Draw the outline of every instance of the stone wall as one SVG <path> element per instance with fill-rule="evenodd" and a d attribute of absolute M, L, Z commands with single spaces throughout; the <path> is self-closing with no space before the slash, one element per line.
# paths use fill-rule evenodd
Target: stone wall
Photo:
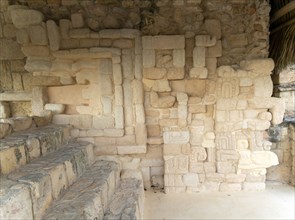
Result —
<path fill-rule="evenodd" d="M 278 164 L 277 156 L 270 151 L 271 143 L 267 141 L 266 129 L 282 122 L 284 110 L 284 103 L 281 99 L 272 97 L 273 87 L 270 74 L 274 67 L 272 59 L 260 59 L 267 57 L 268 37 L 267 33 L 269 5 L 264 1 L 245 0 L 217 1 L 171 1 L 167 0 L 155 1 L 117 1 L 113 0 L 103 1 L 103 5 L 94 2 L 69 0 L 53 1 L 26 1 L 18 0 L 19 3 L 31 6 L 18 5 L 3 7 L 2 14 L 6 23 L 13 27 L 15 34 L 10 40 L 15 41 L 25 69 L 24 75 L 28 76 L 30 88 L 16 93 L 14 88 L 2 90 L 0 100 L 5 113 L 11 108 L 12 101 L 28 101 L 32 115 L 42 117 L 53 115 L 52 122 L 58 124 L 70 124 L 73 128 L 71 132 L 72 137 L 89 141 L 95 144 L 95 152 L 96 156 L 109 155 L 122 157 L 124 169 L 141 169 L 143 175 L 145 188 L 153 186 L 164 187 L 166 192 L 181 192 L 259 190 L 264 189 L 266 168 Z M 5 63 L 12 62 L 7 48 L 2 59 Z M 142 18 L 139 23 L 135 22 L 136 15 Z M 24 86 L 27 77 L 21 77 Z M 2 38 L 8 47 L 7 38 Z"/>

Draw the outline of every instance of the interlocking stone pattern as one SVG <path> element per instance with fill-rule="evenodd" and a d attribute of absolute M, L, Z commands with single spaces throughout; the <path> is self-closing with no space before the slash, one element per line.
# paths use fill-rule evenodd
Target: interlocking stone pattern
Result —
<path fill-rule="evenodd" d="M 70 126 L 70 136 L 80 141 L 88 141 L 94 145 L 93 156 L 100 157 L 106 155 L 120 159 L 123 167 L 129 170 L 140 170 L 143 178 L 144 187 L 164 187 L 166 192 L 182 192 L 260 190 L 265 188 L 266 168 L 282 163 L 281 150 L 276 150 L 268 139 L 266 130 L 282 122 L 286 104 L 292 105 L 284 99 L 272 97 L 273 83 L 271 78 L 274 62 L 268 58 L 268 40 L 269 4 L 265 1 L 229 1 L 223 6 L 223 1 L 157 0 L 152 4 L 148 1 L 104 1 L 100 4 L 89 1 L 66 0 L 29 2 L 25 5 L 9 5 L 7 0 L 1 1 L 0 32 L 1 44 L 0 71 L 0 137 L 9 137 L 11 133 L 50 123 Z M 22 141 L 17 141 L 3 153 L 4 162 L 0 171 L 6 174 L 21 167 L 48 151 L 41 140 L 37 137 Z M 59 17 L 59 6 L 65 9 L 63 18 Z M 140 10 L 145 18 L 140 30 Z M 143 11 L 155 11 L 147 16 Z M 94 204 L 103 202 L 93 198 Z M 48 7 L 52 7 L 52 13 L 48 14 Z M 18 120 L 15 116 L 25 116 Z M 133 211 L 141 210 L 134 206 Z M 110 212 L 109 216 L 118 215 Z"/>

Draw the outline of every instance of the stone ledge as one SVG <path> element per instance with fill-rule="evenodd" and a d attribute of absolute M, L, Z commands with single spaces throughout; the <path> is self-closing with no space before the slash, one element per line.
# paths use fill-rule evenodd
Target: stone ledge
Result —
<path fill-rule="evenodd" d="M 94 163 L 92 167 L 89 169 L 80 177 L 76 183 L 71 186 L 65 194 L 48 209 L 42 219 L 102 219 L 109 203 L 110 199 L 114 192 L 116 187 L 119 182 L 120 167 L 118 163 L 110 161 L 105 161 L 101 160 Z"/>
<path fill-rule="evenodd" d="M 120 219 L 143 219 L 144 197 L 144 191 L 142 181 L 134 178 L 129 178 L 121 180 L 120 185 L 117 189 L 111 201 L 108 209 L 105 214 L 103 219 L 107 220 Z"/>
<path fill-rule="evenodd" d="M 32 203 L 32 207 L 34 219 L 39 219 L 43 214 L 53 200 L 58 198 L 60 194 L 76 181 L 76 180 L 94 160 L 93 155 L 93 145 L 85 142 L 78 143 L 72 143 L 65 146 L 59 150 L 48 155 L 46 157 L 40 158 L 21 168 L 18 171 L 8 175 L 7 178 L 14 182 L 11 187 L 18 188 L 20 183 L 25 184 L 30 191 L 30 199 L 20 197 L 21 201 L 29 201 Z M 2 203 L 0 213 L 13 213 L 10 219 L 18 219 L 22 218 L 21 214 L 26 212 L 20 208 L 18 212 L 14 212 L 14 207 L 10 205 L 9 201 L 14 199 L 15 195 L 7 188 L 3 201 L 8 201 Z"/>
<path fill-rule="evenodd" d="M 15 133 L 7 137 L 1 141 L 0 146 L 0 156 L 1 160 L 0 162 L 1 170 L 1 174 L 7 174 L 18 168 L 23 165 L 29 163 L 34 159 L 46 155 L 47 153 L 55 151 L 58 147 L 58 146 L 67 142 L 69 137 L 69 127 L 61 126 L 47 126 L 29 131 Z"/>

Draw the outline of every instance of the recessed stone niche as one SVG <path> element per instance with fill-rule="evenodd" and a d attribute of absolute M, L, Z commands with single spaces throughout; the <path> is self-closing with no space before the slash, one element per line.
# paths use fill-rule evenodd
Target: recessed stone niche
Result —
<path fill-rule="evenodd" d="M 217 61 L 223 54 L 221 40 L 221 23 L 215 19 L 206 19 L 203 33 L 187 38 L 183 35 L 141 36 L 140 31 L 130 29 L 91 31 L 75 19 L 70 20 L 62 19 L 57 24 L 52 19 L 45 22 L 40 12 L 24 8 L 11 10 L 13 24 L 17 29 L 17 40 L 22 46 L 22 50 L 27 58 L 25 68 L 36 76 L 55 76 L 60 78 L 61 85 L 35 89 L 29 97 L 37 96 L 29 100 L 39 100 L 31 107 L 35 115 L 54 114 L 52 123 L 73 125 L 71 136 L 95 143 L 95 155 L 118 155 L 125 161 L 124 166 L 130 169 L 141 169 L 146 189 L 152 183 L 163 184 L 166 192 L 232 191 L 247 190 L 260 190 L 265 188 L 265 180 L 266 168 L 278 164 L 278 157 L 270 151 L 270 142 L 266 141 L 265 131 L 273 124 L 277 124 L 282 121 L 284 110 L 284 102 L 278 98 L 271 97 L 273 88 L 270 75 L 275 65 L 271 59 L 257 59 L 245 60 L 234 66 L 218 66 Z"/>

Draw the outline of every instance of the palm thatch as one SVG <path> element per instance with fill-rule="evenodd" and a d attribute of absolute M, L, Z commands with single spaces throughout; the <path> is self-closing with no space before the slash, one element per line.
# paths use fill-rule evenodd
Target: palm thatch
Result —
<path fill-rule="evenodd" d="M 282 70 L 288 67 L 294 66 L 291 69 L 295 68 L 295 0 L 270 0 L 272 8 L 271 13 L 271 20 L 270 33 L 271 31 L 270 40 L 270 57 L 274 59 L 276 65 L 275 72 L 277 74 Z M 288 10 L 282 10 L 283 7 Z M 277 15 L 280 14 L 280 16 Z"/>

